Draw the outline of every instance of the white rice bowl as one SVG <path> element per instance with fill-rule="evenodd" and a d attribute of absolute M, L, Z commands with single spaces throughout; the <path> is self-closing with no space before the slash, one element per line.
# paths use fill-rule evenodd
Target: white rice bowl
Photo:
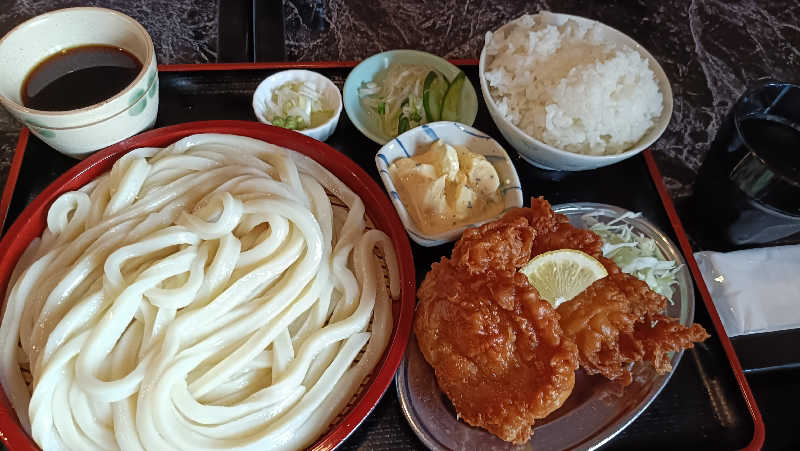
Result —
<path fill-rule="evenodd" d="M 500 114 L 525 133 L 553 147 L 575 153 L 591 155 L 615 155 L 630 149 L 645 135 L 662 113 L 664 100 L 653 71 L 644 57 L 636 50 L 626 45 L 605 41 L 598 24 L 579 22 L 571 19 L 558 26 L 549 24 L 551 13 L 543 12 L 536 15 L 524 15 L 495 32 L 486 33 L 486 52 L 485 78 L 491 96 Z"/>

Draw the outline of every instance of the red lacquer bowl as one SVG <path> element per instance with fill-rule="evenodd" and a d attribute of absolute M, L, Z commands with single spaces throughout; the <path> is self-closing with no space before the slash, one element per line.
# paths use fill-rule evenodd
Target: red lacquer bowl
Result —
<path fill-rule="evenodd" d="M 0 292 L 5 293 L 12 270 L 28 244 L 44 230 L 48 208 L 61 193 L 80 188 L 111 168 L 114 162 L 130 150 L 142 147 L 164 147 L 186 136 L 199 133 L 221 133 L 251 137 L 300 152 L 322 164 L 361 197 L 366 207 L 366 212 L 376 227 L 389 234 L 398 258 L 402 287 L 400 300 L 393 302 L 393 330 L 388 348 L 365 385 L 365 389 L 350 403 L 348 412 L 322 437 L 310 449 L 317 451 L 331 450 L 349 436 L 377 404 L 391 382 L 405 351 L 411 329 L 415 302 L 415 271 L 409 242 L 402 224 L 387 196 L 379 186 L 365 171 L 344 155 L 324 143 L 284 129 L 247 121 L 202 121 L 160 128 L 126 139 L 95 154 L 78 164 L 51 184 L 23 211 L 0 242 Z M 0 390 L 0 439 L 12 450 L 38 450 L 37 446 L 22 428 L 4 393 Z"/>

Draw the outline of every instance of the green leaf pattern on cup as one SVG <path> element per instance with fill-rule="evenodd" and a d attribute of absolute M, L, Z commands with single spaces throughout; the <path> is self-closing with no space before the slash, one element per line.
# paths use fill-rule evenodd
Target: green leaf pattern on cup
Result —
<path fill-rule="evenodd" d="M 145 108 L 147 104 L 147 100 L 144 96 L 146 90 L 139 88 L 134 91 L 130 97 L 131 101 L 131 105 L 128 110 L 128 115 L 135 116 L 141 113 Z"/>
<path fill-rule="evenodd" d="M 129 104 L 128 115 L 135 116 L 141 114 L 145 109 L 147 105 L 147 98 L 153 98 L 157 90 L 158 84 L 157 71 L 153 70 L 148 76 L 148 86 L 150 86 L 147 92 L 141 88 L 134 91 L 129 98 Z"/>
<path fill-rule="evenodd" d="M 36 129 L 35 131 L 44 138 L 51 138 L 55 137 L 56 133 L 54 131 L 46 129 Z"/>
<path fill-rule="evenodd" d="M 43 127 L 42 125 L 37 123 L 33 121 L 28 120 L 22 122 L 32 131 L 43 138 L 53 138 L 56 134 L 54 131 Z"/>
<path fill-rule="evenodd" d="M 128 115 L 135 116 L 142 113 L 146 107 L 148 98 L 152 99 L 156 94 L 158 90 L 159 81 L 157 77 L 157 71 L 151 71 L 148 77 L 148 86 L 150 86 L 147 92 L 141 88 L 134 91 L 129 98 L 129 102 Z M 33 132 L 43 138 L 53 138 L 56 134 L 53 130 L 46 128 L 40 124 L 30 120 L 24 120 L 23 123 Z"/>
<path fill-rule="evenodd" d="M 152 83 L 148 93 L 148 98 L 153 98 L 156 94 L 158 90 L 159 83 L 159 79 L 157 77 L 154 82 L 155 83 Z"/>

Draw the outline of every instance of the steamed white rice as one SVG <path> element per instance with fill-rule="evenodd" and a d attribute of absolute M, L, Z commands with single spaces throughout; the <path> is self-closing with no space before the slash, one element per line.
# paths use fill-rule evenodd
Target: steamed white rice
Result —
<path fill-rule="evenodd" d="M 584 25 L 570 19 L 560 26 L 547 25 L 549 12 L 535 15 L 524 15 L 497 32 L 486 34 L 486 63 L 485 76 L 492 97 L 504 117 L 529 135 L 560 149 L 582 154 L 605 155 L 621 153 L 638 142 L 662 112 L 663 98 L 647 61 L 635 49 L 603 42 L 598 25 Z"/>

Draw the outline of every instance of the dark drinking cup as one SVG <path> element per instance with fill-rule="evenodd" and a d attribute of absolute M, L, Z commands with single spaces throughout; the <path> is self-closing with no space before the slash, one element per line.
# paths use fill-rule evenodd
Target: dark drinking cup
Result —
<path fill-rule="evenodd" d="M 711 149 L 699 172 L 692 201 L 693 213 L 701 231 L 700 240 L 703 247 L 719 250 L 729 250 L 768 244 L 782 244 L 800 242 L 800 86 L 771 80 L 762 80 L 746 91 L 736 103 L 718 132 Z"/>

